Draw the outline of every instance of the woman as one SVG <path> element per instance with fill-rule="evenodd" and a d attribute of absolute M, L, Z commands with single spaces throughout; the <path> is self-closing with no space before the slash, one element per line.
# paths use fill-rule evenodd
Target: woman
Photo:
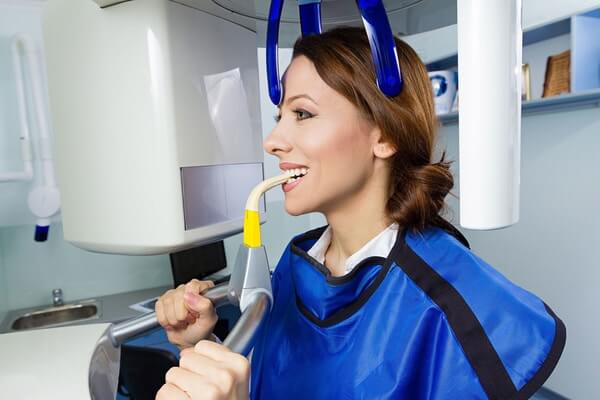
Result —
<path fill-rule="evenodd" d="M 545 381 L 557 363 L 565 342 L 564 324 L 536 297 L 513 284 L 468 250 L 468 243 L 457 230 L 438 216 L 454 180 L 444 159 L 432 164 L 436 127 L 431 88 L 425 67 L 408 44 L 395 40 L 404 83 L 400 96 L 387 99 L 376 86 L 368 40 L 361 28 L 339 28 L 321 35 L 302 38 L 295 44 L 293 59 L 284 77 L 285 94 L 276 127 L 264 143 L 265 150 L 279 158 L 281 170 L 307 169 L 304 177 L 283 185 L 286 211 L 293 215 L 321 211 L 329 225 L 294 238 L 285 251 L 273 275 L 274 304 L 270 319 L 254 350 L 251 368 L 246 359 L 209 340 L 197 341 L 209 337 L 216 318 L 211 303 L 198 294 L 212 284 L 195 281 L 167 293 L 156 303 L 159 322 L 167 329 L 170 340 L 183 348 L 180 367 L 170 370 L 157 399 L 247 399 L 251 369 L 251 397 L 257 399 L 302 398 L 325 399 L 528 399 Z"/>

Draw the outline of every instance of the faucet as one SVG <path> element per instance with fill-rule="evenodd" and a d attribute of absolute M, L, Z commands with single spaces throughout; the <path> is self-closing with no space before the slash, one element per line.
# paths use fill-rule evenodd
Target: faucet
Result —
<path fill-rule="evenodd" d="M 63 296 L 62 289 L 58 288 L 59 289 L 53 289 L 52 291 L 53 305 L 56 306 L 61 306 L 64 304 L 63 301 Z"/>

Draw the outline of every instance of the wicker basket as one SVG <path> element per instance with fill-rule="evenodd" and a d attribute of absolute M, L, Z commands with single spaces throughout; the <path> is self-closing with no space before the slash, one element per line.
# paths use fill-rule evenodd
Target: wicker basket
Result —
<path fill-rule="evenodd" d="M 546 69 L 545 78 L 542 97 L 548 97 L 570 92 L 570 49 L 564 52 L 553 56 L 548 57 Z"/>

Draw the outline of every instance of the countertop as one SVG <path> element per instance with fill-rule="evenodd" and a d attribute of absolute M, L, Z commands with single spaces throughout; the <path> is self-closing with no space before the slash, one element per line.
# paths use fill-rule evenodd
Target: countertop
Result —
<path fill-rule="evenodd" d="M 154 298 L 162 294 L 167 290 L 171 288 L 167 286 L 159 287 L 95 297 L 66 302 L 65 305 L 81 303 L 86 303 L 92 301 L 98 302 L 98 315 L 89 319 L 79 320 L 53 325 L 52 326 L 60 326 L 77 325 L 99 323 L 110 323 L 119 322 L 140 315 L 144 313 L 130 308 L 131 305 Z M 41 310 L 54 308 L 51 305 L 47 305 L 8 311 L 0 314 L 0 333 L 17 332 L 11 328 L 13 321 L 24 314 Z"/>

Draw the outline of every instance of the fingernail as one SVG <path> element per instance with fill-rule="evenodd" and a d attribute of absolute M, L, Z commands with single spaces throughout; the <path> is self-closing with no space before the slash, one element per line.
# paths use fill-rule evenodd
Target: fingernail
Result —
<path fill-rule="evenodd" d="M 194 351 L 193 348 L 186 348 L 180 351 L 180 357 L 182 357 L 189 353 Z"/>

